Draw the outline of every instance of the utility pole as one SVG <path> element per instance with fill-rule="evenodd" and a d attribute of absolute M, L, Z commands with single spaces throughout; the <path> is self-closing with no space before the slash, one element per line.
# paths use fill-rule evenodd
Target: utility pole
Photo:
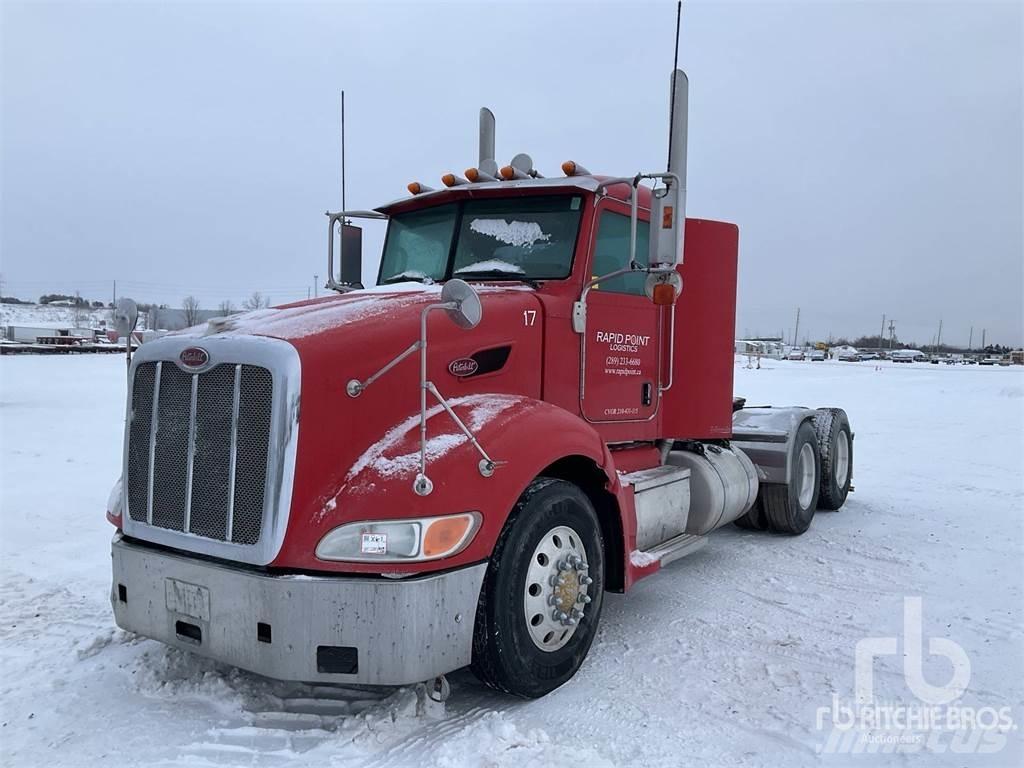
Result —
<path fill-rule="evenodd" d="M 314 294 L 314 298 L 318 297 L 318 282 L 319 278 L 318 275 L 314 275 L 314 289 L 313 287 Z"/>
<path fill-rule="evenodd" d="M 889 346 L 890 352 L 893 348 L 895 328 L 894 324 L 894 320 L 890 319 L 889 328 L 890 335 L 889 339 L 890 343 Z"/>
<path fill-rule="evenodd" d="M 941 346 L 942 322 L 942 318 L 940 317 L 939 327 L 938 330 L 936 342 L 936 352 L 938 352 L 938 347 Z"/>
<path fill-rule="evenodd" d="M 112 305 L 116 307 L 117 300 L 116 279 L 114 279 L 113 282 L 112 301 Z"/>
<path fill-rule="evenodd" d="M 985 345 L 986 333 L 987 329 L 983 329 L 982 334 L 981 347 L 983 351 L 985 347 Z"/>
<path fill-rule="evenodd" d="M 972 348 L 973 336 L 973 326 L 971 326 L 969 336 L 968 352 L 970 352 Z"/>
<path fill-rule="evenodd" d="M 797 309 L 795 326 L 793 338 L 793 345 L 794 347 L 798 346 L 798 336 L 800 316 L 800 308 L 798 307 Z"/>
<path fill-rule="evenodd" d="M 881 328 L 879 338 L 879 350 L 881 350 L 884 344 L 884 340 L 886 320 L 886 316 L 887 315 L 883 314 Z"/>

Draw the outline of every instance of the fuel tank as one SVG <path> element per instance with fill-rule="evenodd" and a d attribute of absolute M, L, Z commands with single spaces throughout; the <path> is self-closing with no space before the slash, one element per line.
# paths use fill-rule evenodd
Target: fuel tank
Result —
<path fill-rule="evenodd" d="M 671 450 L 667 463 L 690 469 L 690 506 L 685 533 L 697 535 L 702 535 L 733 521 L 750 509 L 757 497 L 759 483 L 756 470 L 750 459 L 739 448 L 727 448 L 715 444 L 695 443 L 692 450 Z"/>

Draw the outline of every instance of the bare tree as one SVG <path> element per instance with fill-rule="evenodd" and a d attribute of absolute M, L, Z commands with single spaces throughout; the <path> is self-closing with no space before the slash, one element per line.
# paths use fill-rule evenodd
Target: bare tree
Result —
<path fill-rule="evenodd" d="M 250 297 L 243 302 L 242 307 L 246 310 L 254 310 L 269 307 L 270 303 L 269 297 L 264 297 L 259 291 L 255 291 Z"/>
<path fill-rule="evenodd" d="M 236 312 L 237 311 L 232 301 L 228 300 L 224 300 L 219 304 L 218 309 L 222 316 L 226 316 Z"/>
<path fill-rule="evenodd" d="M 185 315 L 186 325 L 190 327 L 196 325 L 199 321 L 199 315 L 200 301 L 195 297 L 190 295 L 184 298 L 182 305 Z"/>

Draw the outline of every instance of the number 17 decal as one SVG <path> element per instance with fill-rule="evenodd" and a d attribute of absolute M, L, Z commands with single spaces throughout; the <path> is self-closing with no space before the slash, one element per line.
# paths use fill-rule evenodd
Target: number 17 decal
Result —
<path fill-rule="evenodd" d="M 534 326 L 536 320 L 537 310 L 523 310 L 524 326 Z"/>

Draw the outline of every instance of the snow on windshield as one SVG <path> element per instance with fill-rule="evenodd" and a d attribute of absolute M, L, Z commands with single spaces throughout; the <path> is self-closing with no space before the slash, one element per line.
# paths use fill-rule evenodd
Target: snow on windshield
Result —
<path fill-rule="evenodd" d="M 530 247 L 539 242 L 545 242 L 550 240 L 551 235 L 545 234 L 537 222 L 507 221 L 503 219 L 480 218 L 473 220 L 470 224 L 471 231 L 494 238 L 504 244 L 520 247 Z"/>
<path fill-rule="evenodd" d="M 513 274 L 524 274 L 525 272 L 521 267 L 499 259 L 491 259 L 473 263 L 455 270 L 455 274 L 466 273 L 491 272 L 497 272 Z"/>

